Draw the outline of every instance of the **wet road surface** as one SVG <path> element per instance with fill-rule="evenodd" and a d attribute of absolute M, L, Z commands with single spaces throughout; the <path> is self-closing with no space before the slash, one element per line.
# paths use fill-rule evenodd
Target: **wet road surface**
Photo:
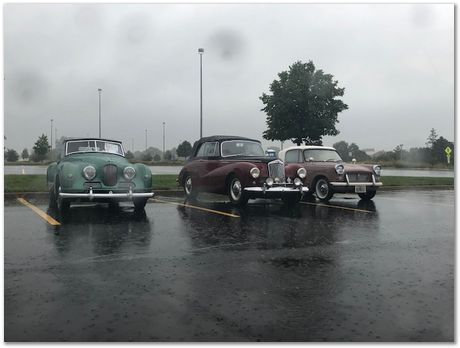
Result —
<path fill-rule="evenodd" d="M 105 205 L 75 206 L 65 220 L 48 211 L 61 225 L 53 226 L 28 207 L 16 201 L 5 202 L 5 341 L 454 341 L 454 190 L 438 191 L 379 192 L 373 202 L 366 204 L 352 196 L 339 196 L 330 201 L 330 206 L 308 201 L 291 209 L 273 200 L 269 205 L 262 201 L 250 203 L 245 209 L 235 209 L 223 201 L 204 201 L 185 206 L 180 198 L 162 198 L 147 204 L 145 212 L 135 213 L 128 204 L 112 210 Z M 28 200 L 46 213 L 47 202 Z"/>

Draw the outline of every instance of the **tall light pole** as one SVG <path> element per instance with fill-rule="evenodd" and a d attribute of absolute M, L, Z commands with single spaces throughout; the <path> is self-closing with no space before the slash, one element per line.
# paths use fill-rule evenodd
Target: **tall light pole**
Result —
<path fill-rule="evenodd" d="M 147 150 L 147 129 L 145 129 L 145 150 Z"/>
<path fill-rule="evenodd" d="M 98 88 L 99 98 L 99 138 L 101 138 L 101 95 L 102 89 L 100 88 Z"/>
<path fill-rule="evenodd" d="M 203 123 L 202 116 L 202 58 L 204 51 L 204 49 L 199 47 L 198 52 L 200 56 L 200 140 L 202 137 L 202 121 Z"/>
<path fill-rule="evenodd" d="M 53 120 L 51 117 L 51 138 L 50 136 L 51 149 L 52 151 L 53 145 Z"/>
<path fill-rule="evenodd" d="M 165 158 L 165 122 L 163 122 L 163 161 Z"/>

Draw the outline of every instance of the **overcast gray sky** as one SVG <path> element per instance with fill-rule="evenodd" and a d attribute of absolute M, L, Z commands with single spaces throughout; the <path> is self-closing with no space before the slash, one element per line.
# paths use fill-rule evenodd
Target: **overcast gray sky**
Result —
<path fill-rule="evenodd" d="M 391 150 L 400 143 L 406 147 L 423 146 L 431 128 L 450 140 L 454 140 L 454 5 L 408 4 L 171 4 L 9 4 L 4 6 L 4 84 L 5 146 L 20 151 L 25 147 L 31 149 L 39 134 L 50 134 L 50 121 L 52 117 L 59 136 L 98 136 L 98 88 L 102 88 L 102 136 L 123 141 L 127 149 L 143 150 L 145 146 L 145 129 L 148 128 L 148 145 L 162 148 L 162 122 L 166 122 L 166 148 L 171 148 L 183 140 L 195 141 L 199 136 L 199 57 L 196 49 L 203 46 L 203 101 L 204 135 L 223 134 L 240 135 L 261 139 L 266 126 L 266 115 L 260 110 L 263 106 L 259 98 L 280 71 L 286 70 L 293 62 L 313 60 L 317 68 L 333 75 L 345 89 L 344 100 L 350 108 L 339 115 L 339 136 L 324 138 L 325 146 L 341 140 L 357 143 L 360 147 Z M 264 141 L 265 146 L 274 144 Z"/>

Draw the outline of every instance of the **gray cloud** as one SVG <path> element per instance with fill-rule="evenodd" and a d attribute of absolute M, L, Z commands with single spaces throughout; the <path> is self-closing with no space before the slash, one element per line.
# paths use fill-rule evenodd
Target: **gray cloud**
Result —
<path fill-rule="evenodd" d="M 135 149 L 144 148 L 144 130 L 148 129 L 149 145 L 162 147 L 162 122 L 166 122 L 168 149 L 184 140 L 195 141 L 199 134 L 199 46 L 204 48 L 203 71 L 204 134 L 237 134 L 260 139 L 265 128 L 265 117 L 259 97 L 280 72 L 297 60 L 313 60 L 317 67 L 333 75 L 345 89 L 344 100 L 350 108 L 339 116 L 339 136 L 324 139 L 327 144 L 343 140 L 378 149 L 391 149 L 402 142 L 406 148 L 423 145 L 432 126 L 443 136 L 453 140 L 454 106 L 454 5 L 408 4 L 328 4 L 261 4 L 257 5 L 215 4 L 7 4 L 4 8 L 5 133 L 7 137 L 6 146 L 20 150 L 31 147 L 41 133 L 49 134 L 50 118 L 54 119 L 59 136 L 97 136 L 98 88 L 102 88 L 103 136 L 122 140 L 129 149 L 134 139 Z"/>

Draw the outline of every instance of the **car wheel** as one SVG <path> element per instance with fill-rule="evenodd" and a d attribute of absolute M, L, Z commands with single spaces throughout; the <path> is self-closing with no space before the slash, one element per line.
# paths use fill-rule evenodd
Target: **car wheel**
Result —
<path fill-rule="evenodd" d="M 315 188 L 315 193 L 318 199 L 322 201 L 329 201 L 332 197 L 334 193 L 332 189 L 329 184 L 328 180 L 325 178 L 320 178 L 316 181 Z"/>
<path fill-rule="evenodd" d="M 232 204 L 238 206 L 244 206 L 247 202 L 249 198 L 248 197 L 244 190 L 244 188 L 242 184 L 240 179 L 238 177 L 234 177 L 229 180 L 228 187 L 228 196 Z"/>
<path fill-rule="evenodd" d="M 374 198 L 376 194 L 376 193 L 375 189 L 374 191 L 368 191 L 365 193 L 358 193 L 358 196 L 363 200 L 370 200 Z"/>
<path fill-rule="evenodd" d="M 144 209 L 146 204 L 148 200 L 148 198 L 137 198 L 133 199 L 135 210 L 142 210 Z"/>
<path fill-rule="evenodd" d="M 54 198 L 55 196 L 55 205 L 58 212 L 62 214 L 66 214 L 68 211 L 70 207 L 70 200 L 65 198 L 59 197 L 59 192 L 61 192 L 61 188 L 60 183 L 58 178 L 55 185 Z"/>
<path fill-rule="evenodd" d="M 54 188 L 49 191 L 49 208 L 54 209 L 56 209 L 57 208 L 56 203 L 56 199 L 54 191 Z"/>
<path fill-rule="evenodd" d="M 300 193 L 295 193 L 297 194 L 290 194 L 285 197 L 282 197 L 282 200 L 284 204 L 289 205 L 294 205 L 298 203 L 301 200 L 302 196 Z"/>
<path fill-rule="evenodd" d="M 187 200 L 192 200 L 196 199 L 197 195 L 197 191 L 196 188 L 194 188 L 191 175 L 187 174 L 185 178 L 183 183 L 183 187 L 185 195 Z"/>

